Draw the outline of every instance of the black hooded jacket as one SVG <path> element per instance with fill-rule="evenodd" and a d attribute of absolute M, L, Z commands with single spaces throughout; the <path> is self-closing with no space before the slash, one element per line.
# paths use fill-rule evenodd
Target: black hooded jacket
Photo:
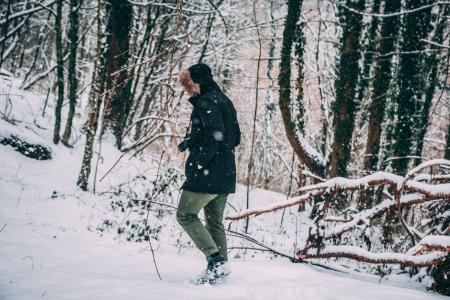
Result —
<path fill-rule="evenodd" d="M 236 146 L 240 144 L 240 130 L 234 105 L 229 98 L 225 96 L 211 77 L 210 82 L 202 82 L 200 95 L 192 97 L 188 100 L 193 106 L 193 110 L 191 116 L 191 122 L 190 131 L 185 140 L 185 143 L 190 152 L 189 156 L 186 162 L 185 173 L 187 178 L 181 189 L 199 193 L 214 194 L 226 194 L 235 192 L 236 180 L 236 168 L 234 150 Z M 198 166 L 202 166 L 200 170 Z"/>

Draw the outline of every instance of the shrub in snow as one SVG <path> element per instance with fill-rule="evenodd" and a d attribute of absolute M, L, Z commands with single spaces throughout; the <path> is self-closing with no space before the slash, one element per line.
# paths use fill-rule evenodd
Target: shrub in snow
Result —
<path fill-rule="evenodd" d="M 119 236 L 125 237 L 127 241 L 140 242 L 145 242 L 151 239 L 158 240 L 163 226 L 154 224 L 154 222 L 149 223 L 150 211 L 152 211 L 151 217 L 162 219 L 168 211 L 166 206 L 172 206 L 166 201 L 172 197 L 174 191 L 178 190 L 179 181 L 181 174 L 177 169 L 171 168 L 163 170 L 162 169 L 155 179 L 149 180 L 147 176 L 141 175 L 133 179 L 133 184 L 127 183 L 112 188 L 109 192 L 112 196 L 111 207 L 113 211 L 119 213 L 119 217 L 105 219 L 103 223 L 96 228 L 101 234 L 105 231 L 114 231 Z M 137 188 L 135 189 L 131 187 L 145 187 L 142 191 Z"/>
<path fill-rule="evenodd" d="M 12 146 L 11 147 L 15 150 L 24 155 L 30 158 L 41 160 L 48 160 L 52 158 L 51 151 L 44 146 L 37 144 L 32 144 L 27 142 L 23 140 L 18 137 L 11 135 L 12 136 L 0 138 L 0 144 Z"/>

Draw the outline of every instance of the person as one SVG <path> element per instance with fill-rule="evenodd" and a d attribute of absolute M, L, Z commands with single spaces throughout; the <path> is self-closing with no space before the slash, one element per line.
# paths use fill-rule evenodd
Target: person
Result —
<path fill-rule="evenodd" d="M 194 283 L 214 283 L 222 280 L 231 273 L 230 269 L 227 264 L 227 247 L 226 236 L 223 223 L 223 215 L 228 195 L 235 192 L 236 180 L 235 147 L 239 145 L 241 134 L 237 118 L 236 110 L 232 102 L 222 91 L 213 79 L 211 68 L 203 63 L 198 63 L 179 73 L 179 83 L 190 97 L 188 101 L 193 105 L 190 121 L 190 129 L 178 147 L 180 152 L 189 151 L 189 155 L 185 167 L 186 179 L 182 186 L 182 191 L 176 216 L 179 223 L 195 244 L 206 256 L 207 264 L 206 270 L 198 277 L 194 279 Z M 197 215 L 203 208 L 206 226 L 203 225 Z"/>

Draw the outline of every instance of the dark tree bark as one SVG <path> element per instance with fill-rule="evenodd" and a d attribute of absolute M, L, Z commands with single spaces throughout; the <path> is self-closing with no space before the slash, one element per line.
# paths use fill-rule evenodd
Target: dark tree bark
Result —
<path fill-rule="evenodd" d="M 297 71 L 296 86 L 297 96 L 295 101 L 291 105 L 294 110 L 293 112 L 295 116 L 294 119 L 294 125 L 296 128 L 296 132 L 301 132 L 299 133 L 304 134 L 305 122 L 305 116 L 304 93 L 304 89 L 303 85 L 304 81 L 304 56 L 305 38 L 303 32 L 303 23 L 299 20 L 296 25 L 296 33 L 294 37 L 294 51 L 295 55 Z"/>
<path fill-rule="evenodd" d="M 442 69 L 447 70 L 449 63 L 448 56 L 436 51 L 433 51 L 426 60 L 426 66 L 431 69 L 429 75 L 426 81 L 429 87 L 426 87 L 424 105 L 423 103 L 423 108 L 420 113 L 417 140 L 416 156 L 421 156 L 429 121 L 430 109 L 439 79 L 439 75 Z M 438 44 L 442 44 L 444 37 L 444 31 L 447 25 L 447 17 L 450 12 L 450 6 L 441 6 L 436 19 L 436 29 L 432 41 Z M 415 159 L 415 166 L 419 163 L 419 159 Z M 430 47 L 435 50 L 439 49 L 434 46 Z M 442 64 L 443 60 L 446 64 Z"/>
<path fill-rule="evenodd" d="M 380 145 L 383 119 L 385 114 L 386 102 L 389 95 L 389 88 L 391 84 L 392 76 L 392 63 L 393 53 L 396 47 L 398 33 L 400 26 L 400 17 L 391 17 L 382 19 L 381 38 L 377 56 L 375 62 L 373 87 L 369 111 L 369 115 L 368 132 L 364 164 L 364 170 L 369 171 L 374 171 L 378 168 Z M 401 0 L 386 1 L 384 13 L 387 14 L 399 11 L 401 7 Z"/>
<path fill-rule="evenodd" d="M 82 164 L 77 184 L 82 189 L 86 191 L 88 186 L 88 181 L 91 170 L 91 163 L 93 152 L 93 147 L 98 126 L 99 121 L 100 109 L 102 104 L 103 94 L 105 86 L 106 70 L 105 60 L 109 50 L 108 48 L 108 44 L 103 42 L 105 34 L 102 30 L 102 23 L 103 19 L 107 13 L 107 9 L 105 6 L 104 0 L 98 0 L 97 5 L 97 42 L 96 57 L 94 67 L 93 85 L 89 97 L 89 116 L 84 128 L 86 136 L 86 140 Z"/>
<path fill-rule="evenodd" d="M 414 127 L 417 121 L 417 114 L 421 111 L 422 107 L 420 102 L 425 91 L 426 87 L 426 76 L 424 70 L 426 70 L 424 55 L 425 43 L 420 40 L 426 38 L 429 32 L 431 19 L 431 8 L 412 13 L 406 14 L 404 18 L 403 31 L 403 37 L 401 45 L 401 51 L 400 62 L 398 78 L 399 84 L 399 93 L 396 98 L 397 114 L 398 119 L 394 130 L 394 134 L 392 142 L 393 146 L 393 151 L 392 155 L 396 158 L 392 164 L 393 171 L 402 176 L 407 170 L 411 154 L 415 154 L 414 148 L 414 141 L 417 141 L 417 137 L 414 133 Z M 432 0 L 407 0 L 405 10 L 411 10 L 432 3 Z"/>
<path fill-rule="evenodd" d="M 323 164 L 308 151 L 298 136 L 297 127 L 299 121 L 294 119 L 291 108 L 292 101 L 291 98 L 291 54 L 294 41 L 300 39 L 299 35 L 303 35 L 302 31 L 298 32 L 296 23 L 298 23 L 303 0 L 288 0 L 288 8 L 283 35 L 283 40 L 281 52 L 280 71 L 278 79 L 279 87 L 279 105 L 286 133 L 289 141 L 292 147 L 299 158 L 311 171 L 323 177 L 325 170 Z M 302 66 L 299 66 L 299 74 L 303 74 Z"/>
<path fill-rule="evenodd" d="M 122 71 L 115 75 L 113 73 L 120 70 L 126 66 L 130 55 L 129 48 L 130 32 L 132 20 L 132 7 L 130 2 L 119 0 L 108 0 L 106 4 L 110 6 L 107 28 L 108 35 L 107 39 L 109 51 L 108 57 L 106 61 L 108 75 L 106 85 L 107 93 L 105 103 L 105 120 L 104 129 L 111 128 L 116 139 L 116 145 L 120 150 L 122 143 L 122 134 L 130 110 L 131 98 L 130 100 L 131 82 L 128 76 L 128 71 Z"/>
<path fill-rule="evenodd" d="M 319 89 L 321 116 L 322 121 L 321 130 L 320 149 L 324 156 L 328 155 L 327 154 L 327 148 L 328 144 L 329 130 L 328 111 L 326 107 L 324 91 L 322 80 L 322 75 L 320 71 L 321 68 L 319 60 L 321 47 L 322 33 L 323 27 L 325 27 L 325 23 L 322 14 L 321 5 L 322 1 L 317 0 L 316 4 L 318 12 L 319 19 L 316 48 L 315 55 L 316 66 L 318 89 Z"/>
<path fill-rule="evenodd" d="M 450 123 L 449 123 L 447 131 L 446 140 L 446 145 L 445 149 L 444 158 L 450 160 Z"/>
<path fill-rule="evenodd" d="M 55 27 L 56 57 L 57 61 L 56 74 L 57 95 L 57 99 L 55 107 L 55 122 L 53 140 L 54 144 L 58 144 L 60 139 L 61 115 L 62 104 L 64 97 L 64 68 L 62 42 L 62 14 L 63 0 L 57 0 L 57 9 L 55 21 Z"/>
<path fill-rule="evenodd" d="M 5 18 L 6 21 L 5 22 L 2 26 L 2 37 L 5 37 L 1 46 L 0 57 L 0 69 L 1 69 L 3 62 L 3 57 L 6 45 L 7 34 L 9 26 L 9 17 L 11 13 L 11 4 L 12 0 L 8 0 L 7 8 Z"/>
<path fill-rule="evenodd" d="M 333 111 L 334 115 L 333 119 L 334 141 L 332 146 L 332 150 L 330 166 L 330 177 L 343 176 L 347 176 L 347 167 L 349 163 L 351 147 L 352 135 L 354 127 L 356 106 L 356 90 L 358 83 L 358 75 L 360 72 L 359 62 L 360 56 L 360 38 L 362 26 L 362 15 L 340 6 L 339 16 L 343 27 L 342 43 L 340 51 L 340 59 L 337 74 L 338 77 L 335 84 L 336 96 L 336 100 L 333 106 Z M 358 1 L 346 0 L 347 6 L 359 10 L 364 10 L 364 0 L 356 0 Z"/>
<path fill-rule="evenodd" d="M 77 56 L 79 17 L 79 9 L 81 5 L 82 0 L 70 0 L 70 8 L 71 6 L 69 17 L 70 21 L 69 34 L 69 65 L 68 69 L 69 97 L 69 110 L 65 129 L 62 140 L 62 144 L 69 145 L 69 141 L 71 134 L 73 119 L 75 112 L 75 108 L 77 100 L 77 85 L 78 83 L 76 65 L 77 67 Z"/>
<path fill-rule="evenodd" d="M 376 17 L 373 17 L 370 23 L 368 31 L 364 35 L 363 39 L 362 44 L 367 44 L 362 55 L 363 59 L 363 64 L 361 76 L 360 81 L 359 79 L 360 84 L 358 92 L 357 101 L 358 106 L 362 103 L 367 95 L 368 91 L 371 81 L 371 70 L 373 66 L 374 54 L 377 46 L 378 38 L 377 34 L 380 22 L 380 18 Z M 380 12 L 381 0 L 374 0 L 372 10 L 375 14 Z M 367 120 L 362 120 L 365 122 Z"/>

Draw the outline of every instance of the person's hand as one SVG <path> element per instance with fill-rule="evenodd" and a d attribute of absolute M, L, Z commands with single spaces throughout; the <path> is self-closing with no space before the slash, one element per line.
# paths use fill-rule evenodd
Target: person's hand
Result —
<path fill-rule="evenodd" d="M 185 138 L 178 146 L 178 148 L 179 152 L 183 152 L 187 150 L 189 147 L 189 140 L 190 140 L 189 138 Z"/>

